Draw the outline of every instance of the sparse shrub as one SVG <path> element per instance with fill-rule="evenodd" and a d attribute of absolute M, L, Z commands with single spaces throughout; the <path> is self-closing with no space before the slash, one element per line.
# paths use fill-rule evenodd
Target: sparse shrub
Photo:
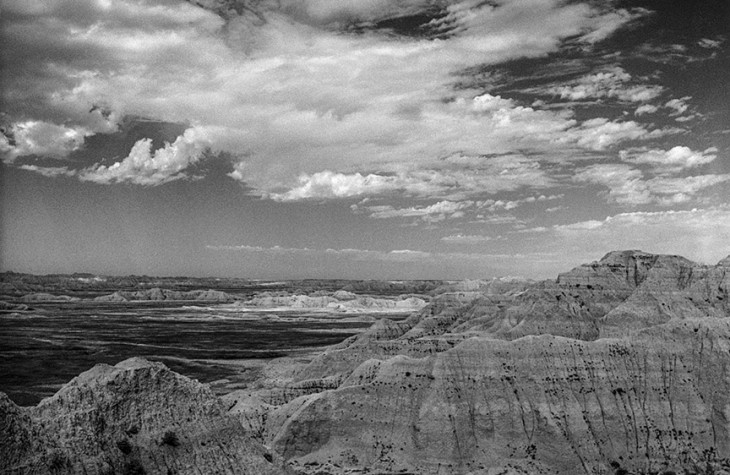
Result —
<path fill-rule="evenodd" d="M 136 459 L 132 459 L 127 462 L 124 467 L 123 475 L 145 475 L 146 473 L 145 469 L 140 460 Z"/>
<path fill-rule="evenodd" d="M 70 462 L 67 456 L 63 452 L 59 451 L 55 451 L 51 453 L 50 458 L 48 463 L 48 467 L 51 472 L 61 471 L 61 470 L 69 468 Z"/>
<path fill-rule="evenodd" d="M 136 425 L 132 425 L 125 431 L 128 436 L 132 436 L 137 434 L 139 431 L 139 427 Z"/>
<path fill-rule="evenodd" d="M 132 452 L 132 447 L 129 441 L 125 439 L 120 439 L 116 444 L 118 448 L 123 454 L 127 455 Z"/>
<path fill-rule="evenodd" d="M 270 463 L 274 462 L 273 461 L 273 458 L 271 454 L 269 453 L 264 453 L 264 458 Z"/>
<path fill-rule="evenodd" d="M 172 447 L 177 447 L 180 443 L 178 438 L 175 432 L 173 431 L 166 431 L 163 436 L 162 439 L 162 444 L 171 446 Z"/>

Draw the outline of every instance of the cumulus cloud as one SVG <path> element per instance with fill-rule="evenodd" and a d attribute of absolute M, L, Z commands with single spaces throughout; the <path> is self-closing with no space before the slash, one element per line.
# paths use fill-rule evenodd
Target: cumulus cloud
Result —
<path fill-rule="evenodd" d="M 41 121 L 25 121 L 15 123 L 6 131 L 0 135 L 0 155 L 5 162 L 12 163 L 18 156 L 34 155 L 52 158 L 64 158 L 71 152 L 80 148 L 84 141 L 85 136 L 92 135 L 90 131 L 83 128 L 69 127 Z"/>
<path fill-rule="evenodd" d="M 571 101 L 579 101 L 611 98 L 627 102 L 647 102 L 659 96 L 663 91 L 662 86 L 639 84 L 629 84 L 633 77 L 621 67 L 615 66 L 604 71 L 584 76 L 568 84 L 549 87 L 546 92 Z"/>
<path fill-rule="evenodd" d="M 687 103 L 687 101 L 692 98 L 689 96 L 684 97 L 672 99 L 668 101 L 664 104 L 664 107 L 669 108 L 674 110 L 670 115 L 673 116 L 677 116 L 682 114 L 688 110 L 689 106 Z"/>
<path fill-rule="evenodd" d="M 573 143 L 585 148 L 596 151 L 602 151 L 627 140 L 634 140 L 655 138 L 679 131 L 675 129 L 658 129 L 650 130 L 635 121 L 612 121 L 605 118 L 593 118 L 585 121 L 578 126 L 567 130 L 562 134 L 556 136 L 552 139 L 558 143 Z"/>
<path fill-rule="evenodd" d="M 198 128 L 221 131 L 207 145 L 236 157 L 231 177 L 244 182 L 256 193 L 283 201 L 316 198 L 338 198 L 403 190 L 415 195 L 435 186 L 443 198 L 461 191 L 511 189 L 531 177 L 538 187 L 549 181 L 538 162 L 518 161 L 519 168 L 501 175 L 483 169 L 475 174 L 439 168 L 439 158 L 462 152 L 474 156 L 523 150 L 558 155 L 567 143 L 573 148 L 603 149 L 621 141 L 651 136 L 652 131 L 631 122 L 578 122 L 569 111 L 539 111 L 505 98 L 452 89 L 454 72 L 475 65 L 493 64 L 521 57 L 534 57 L 556 51 L 566 37 L 587 44 L 599 41 L 644 12 L 602 9 L 590 5 L 549 0 L 520 0 L 493 4 L 468 0 L 444 3 L 413 0 L 394 1 L 336 2 L 326 0 L 239 2 L 236 10 L 221 12 L 222 4 L 209 2 L 223 17 L 189 3 L 146 0 L 112 2 L 53 0 L 39 6 L 33 2 L 9 2 L 5 8 L 10 16 L 6 32 L 11 41 L 4 50 L 6 64 L 15 64 L 7 80 L 7 114 L 16 126 L 29 120 L 77 131 L 81 136 L 63 141 L 61 131 L 45 150 L 60 156 L 79 147 L 89 134 L 113 131 L 123 116 L 132 115 L 173 122 L 188 121 Z M 79 178 L 102 183 L 158 184 L 185 176 L 185 168 L 198 163 L 203 149 L 185 138 L 158 151 L 149 150 L 148 141 L 138 142 L 124 160 L 110 166 L 103 163 L 77 173 Z M 435 6 L 444 8 L 433 28 L 447 28 L 451 35 L 434 41 L 417 38 L 394 38 L 389 33 L 342 34 L 343 25 L 418 13 Z M 7 138 L 0 147 L 15 147 L 15 157 L 34 151 L 16 140 L 15 146 Z"/>
<path fill-rule="evenodd" d="M 397 171 L 362 174 L 358 172 L 354 173 L 340 173 L 327 170 L 309 175 L 301 174 L 296 185 L 283 192 L 271 192 L 267 196 L 277 201 L 292 201 L 312 199 L 345 198 L 398 193 L 414 197 L 441 197 L 453 200 L 481 194 L 516 190 L 523 187 L 540 188 L 548 187 L 553 183 L 537 160 L 519 155 L 482 156 L 455 154 L 430 163 L 408 169 L 399 166 Z M 245 180 L 246 174 L 244 170 L 240 174 L 240 179 Z"/>
<path fill-rule="evenodd" d="M 103 184 L 114 183 L 131 183 L 139 185 L 157 185 L 185 177 L 184 171 L 192 164 L 196 163 L 200 160 L 210 144 L 203 132 L 194 128 L 188 129 L 172 143 L 168 143 L 153 152 L 151 139 L 142 139 L 136 142 L 128 156 L 121 161 L 108 166 L 104 165 L 97 165 L 83 170 L 78 174 L 81 180 Z"/>
<path fill-rule="evenodd" d="M 644 104 L 638 107 L 637 107 L 634 113 L 636 116 L 640 116 L 646 114 L 652 114 L 658 111 L 659 107 L 649 104 Z"/>
<path fill-rule="evenodd" d="M 701 166 L 713 162 L 717 157 L 717 148 L 712 147 L 702 151 L 694 151 L 685 146 L 676 146 L 668 150 L 663 150 L 653 149 L 649 150 L 643 149 L 626 150 L 619 153 L 622 160 L 628 163 L 639 164 L 644 164 L 652 166 L 656 172 L 665 173 L 676 173 L 684 170 Z"/>

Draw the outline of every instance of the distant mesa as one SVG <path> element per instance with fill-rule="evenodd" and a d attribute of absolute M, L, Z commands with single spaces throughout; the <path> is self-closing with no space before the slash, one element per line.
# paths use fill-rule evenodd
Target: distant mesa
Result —
<path fill-rule="evenodd" d="M 5 312 L 11 311 L 14 312 L 26 311 L 30 309 L 29 305 L 12 303 L 4 301 L 0 301 L 0 311 Z"/>
<path fill-rule="evenodd" d="M 24 302 L 73 302 L 81 300 L 77 297 L 73 297 L 65 295 L 55 295 L 48 293 L 33 293 L 23 296 L 21 300 Z"/>
<path fill-rule="evenodd" d="M 297 294 L 292 295 L 287 292 L 262 292 L 248 300 L 236 302 L 234 306 L 267 309 L 292 310 L 322 310 L 343 313 L 355 313 L 384 311 L 403 312 L 413 312 L 426 306 L 428 302 L 423 296 L 418 297 L 411 294 L 382 298 L 356 294 L 345 290 L 339 290 L 332 293 L 307 295 Z"/>
<path fill-rule="evenodd" d="M 101 302 L 122 302 L 145 301 L 195 301 L 218 302 L 230 302 L 239 298 L 221 291 L 211 290 L 196 290 L 184 292 L 158 288 L 136 291 L 118 291 L 111 294 L 94 298 L 94 301 Z"/>

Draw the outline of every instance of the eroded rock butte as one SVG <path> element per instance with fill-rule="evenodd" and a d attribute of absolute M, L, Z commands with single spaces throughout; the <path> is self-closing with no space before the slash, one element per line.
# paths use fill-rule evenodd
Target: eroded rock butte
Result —
<path fill-rule="evenodd" d="M 148 473 L 467 474 L 528 473 L 577 474 L 652 473 L 722 473 L 730 470 L 730 257 L 713 266 L 698 265 L 679 256 L 655 255 L 637 251 L 619 251 L 543 282 L 507 280 L 445 285 L 432 292 L 431 303 L 402 321 L 378 320 L 370 329 L 330 348 L 303 364 L 291 359 L 274 360 L 264 369 L 262 378 L 248 388 L 216 398 L 205 386 L 176 374 L 159 364 L 133 358 L 113 367 L 100 365 L 76 378 L 54 396 L 31 408 L 18 407 L 6 398 L 0 399 L 1 441 L 7 473 L 110 473 L 139 466 Z M 339 301 L 354 300 L 342 291 Z"/>

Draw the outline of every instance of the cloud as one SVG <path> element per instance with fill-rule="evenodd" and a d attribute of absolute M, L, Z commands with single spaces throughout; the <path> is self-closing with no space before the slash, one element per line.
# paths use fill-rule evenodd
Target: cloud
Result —
<path fill-rule="evenodd" d="M 646 114 L 652 114 L 658 111 L 659 107 L 648 104 L 644 104 L 636 108 L 634 113 L 636 116 L 640 116 Z"/>
<path fill-rule="evenodd" d="M 34 155 L 51 158 L 64 158 L 71 152 L 80 148 L 86 136 L 91 135 L 90 131 L 83 128 L 69 127 L 41 121 L 31 121 L 13 123 L 6 132 L 0 135 L 0 155 L 5 162 L 10 163 L 20 156 Z"/>
<path fill-rule="evenodd" d="M 582 41 L 591 44 L 597 43 L 606 39 L 612 35 L 618 30 L 640 18 L 648 16 L 651 12 L 642 8 L 635 8 L 630 10 L 624 9 L 620 9 L 613 12 L 608 12 L 598 18 L 595 27 L 591 31 L 581 37 Z"/>
<path fill-rule="evenodd" d="M 710 163 L 717 158 L 717 148 L 712 147 L 702 151 L 694 151 L 685 146 L 676 146 L 668 150 L 663 150 L 653 149 L 649 150 L 643 149 L 626 150 L 620 152 L 620 156 L 623 161 L 634 164 L 644 164 L 652 166 L 655 172 L 664 173 L 676 173 L 687 169 L 694 168 Z"/>
<path fill-rule="evenodd" d="M 558 239 L 565 250 L 584 260 L 596 254 L 596 249 L 606 249 L 605 243 L 610 243 L 610 249 L 641 249 L 649 252 L 677 254 L 702 262 L 713 264 L 730 253 L 730 210 L 726 207 L 714 207 L 682 211 L 642 211 L 616 214 L 601 220 L 592 220 L 548 227 L 546 239 Z"/>
<path fill-rule="evenodd" d="M 327 170 L 311 174 L 301 174 L 298 179 L 298 184 L 283 192 L 265 192 L 269 198 L 278 201 L 295 201 L 309 199 L 345 198 L 400 193 L 410 197 L 433 198 L 439 197 L 461 200 L 468 196 L 516 190 L 523 187 L 539 188 L 551 186 L 552 181 L 541 167 L 540 163 L 534 159 L 519 155 L 491 156 L 480 156 L 456 154 L 429 163 L 425 163 L 419 168 L 404 169 L 400 166 L 388 174 L 384 172 L 363 174 L 359 173 L 340 173 Z M 235 177 L 245 181 L 246 173 L 244 171 Z"/>
<path fill-rule="evenodd" d="M 465 216 L 465 211 L 474 207 L 474 202 L 469 200 L 460 202 L 446 201 L 441 201 L 428 206 L 422 207 L 395 208 L 389 205 L 360 207 L 354 205 L 353 210 L 357 212 L 364 212 L 368 213 L 370 218 L 379 219 L 416 217 L 430 223 L 438 222 L 448 219 L 459 218 Z"/>
<path fill-rule="evenodd" d="M 603 151 L 623 141 L 656 138 L 665 135 L 678 132 L 678 129 L 663 129 L 648 130 L 642 125 L 634 121 L 611 121 L 605 118 L 593 118 L 585 121 L 579 126 L 567 130 L 562 134 L 552 138 L 556 143 L 573 143 L 593 151 Z"/>
<path fill-rule="evenodd" d="M 166 143 L 165 146 L 152 152 L 152 139 L 141 139 L 134 144 L 128 156 L 121 161 L 108 166 L 98 165 L 80 171 L 79 176 L 82 181 L 88 181 L 102 184 L 115 183 L 131 183 L 139 185 L 157 185 L 182 178 L 187 176 L 184 172 L 191 164 L 195 164 L 202 158 L 204 153 L 211 145 L 205 136 L 204 132 L 194 128 L 189 128 L 172 143 Z"/>
<path fill-rule="evenodd" d="M 611 98 L 626 102 L 647 102 L 659 96 L 663 91 L 662 86 L 637 84 L 633 85 L 628 84 L 633 77 L 621 67 L 615 66 L 604 71 L 584 76 L 568 84 L 549 87 L 545 92 L 549 94 L 557 95 L 562 99 L 577 101 Z"/>
<path fill-rule="evenodd" d="M 689 107 L 687 101 L 692 98 L 689 96 L 684 97 L 672 99 L 668 101 L 664 104 L 664 107 L 669 108 L 675 111 L 669 115 L 674 116 L 680 115 L 687 111 Z"/>
<path fill-rule="evenodd" d="M 641 171 L 626 164 L 598 164 L 586 167 L 578 171 L 572 178 L 576 181 L 601 185 L 608 188 L 608 195 L 611 200 L 621 204 L 636 205 L 652 203 L 663 205 L 669 205 L 687 202 L 696 194 L 704 189 L 730 180 L 730 174 L 713 174 L 675 178 L 670 178 L 662 176 L 646 179 Z"/>
<path fill-rule="evenodd" d="M 70 176 L 75 176 L 75 171 L 67 169 L 69 167 L 41 167 L 34 165 L 25 164 L 20 166 L 19 168 L 25 170 L 35 172 L 47 177 Z"/>
<path fill-rule="evenodd" d="M 470 235 L 456 234 L 442 237 L 440 240 L 444 242 L 455 244 L 475 244 L 487 242 L 496 240 L 501 238 L 483 235 Z"/>
<path fill-rule="evenodd" d="M 724 41 L 721 37 L 720 39 L 715 39 L 703 38 L 699 40 L 697 44 L 701 47 L 709 49 L 716 49 L 720 48 Z"/>
<path fill-rule="evenodd" d="M 185 2 L 119 0 L 109 3 L 86 0 L 51 0 L 42 4 L 12 1 L 5 7 L 8 14 L 4 62 L 11 65 L 4 97 L 12 127 L 31 121 L 77 131 L 81 137 L 48 145 L 59 157 L 79 147 L 90 134 L 112 132 L 123 117 L 131 115 L 172 122 L 188 121 L 197 130 L 218 131 L 206 139 L 182 139 L 154 153 L 145 141 L 137 143 L 126 158 L 114 165 L 100 164 L 77 173 L 78 178 L 103 183 L 159 184 L 186 176 L 186 168 L 197 164 L 206 145 L 234 156 L 232 177 L 246 183 L 253 192 L 283 201 L 317 198 L 338 198 L 399 191 L 418 196 L 435 189 L 439 198 L 473 193 L 482 186 L 486 191 L 545 185 L 550 181 L 537 159 L 518 159 L 518 167 L 502 175 L 487 168 L 462 172 L 441 166 L 440 158 L 459 153 L 475 156 L 496 153 L 564 154 L 564 146 L 601 150 L 623 140 L 651 137 L 652 131 L 631 122 L 578 122 L 569 111 L 537 111 L 510 99 L 453 89 L 454 73 L 476 65 L 490 65 L 517 58 L 541 56 L 558 50 L 567 37 L 587 46 L 606 37 L 644 12 L 619 10 L 548 0 L 517 0 L 495 4 L 465 0 L 446 4 L 420 1 L 281 1 L 239 2 L 233 10 L 209 1 L 222 16 Z M 444 9 L 432 27 L 449 29 L 450 35 L 441 39 L 397 38 L 366 25 L 380 19 L 421 13 L 435 5 Z M 362 35 L 342 32 L 351 23 L 364 22 Z M 15 157 L 31 152 L 28 146 L 14 151 Z M 1 148 L 19 147 L 6 139 Z"/>

